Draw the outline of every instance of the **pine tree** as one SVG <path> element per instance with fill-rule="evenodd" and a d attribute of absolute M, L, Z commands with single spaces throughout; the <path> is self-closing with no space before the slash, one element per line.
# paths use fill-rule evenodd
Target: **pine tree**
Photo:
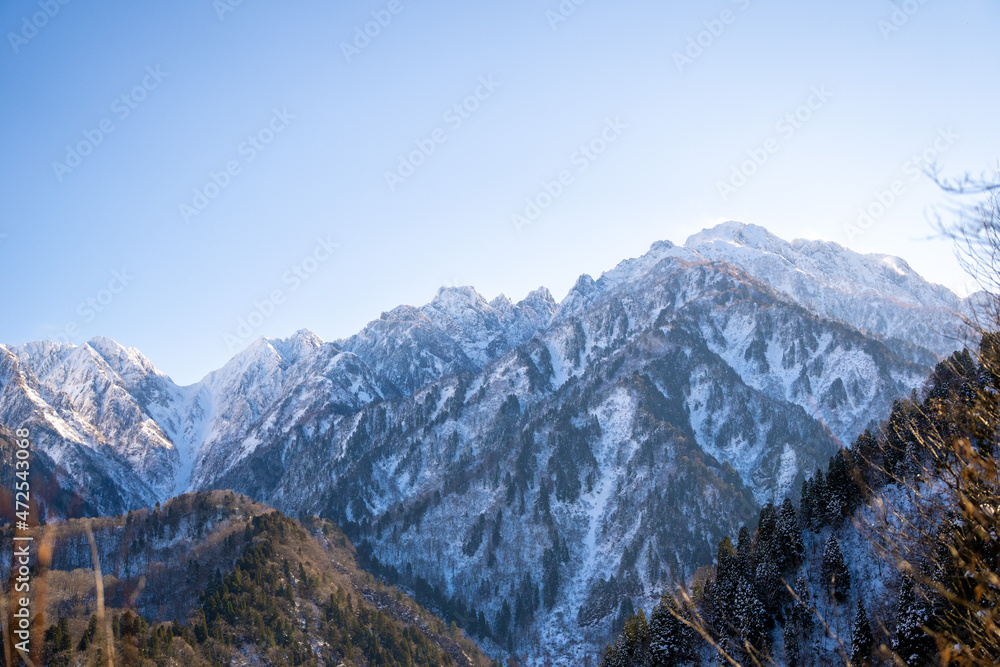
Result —
<path fill-rule="evenodd" d="M 881 459 L 880 443 L 872 434 L 868 428 L 858 436 L 851 449 L 852 459 L 859 463 L 858 470 L 863 481 L 863 485 L 872 488 L 878 486 L 883 478 L 879 470 Z"/>
<path fill-rule="evenodd" d="M 492 634 L 484 612 L 480 610 L 477 616 L 477 624 L 476 633 L 481 637 L 488 637 Z"/>
<path fill-rule="evenodd" d="M 811 479 L 807 478 L 803 480 L 800 496 L 800 506 L 801 520 L 803 529 L 807 527 L 811 526 L 815 503 L 814 492 L 814 488 Z"/>
<path fill-rule="evenodd" d="M 854 479 L 854 465 L 849 453 L 841 449 L 831 458 L 826 480 L 829 493 L 829 498 L 827 508 L 827 520 L 837 528 L 841 523 L 843 518 L 851 514 L 861 502 L 860 492 Z"/>
<path fill-rule="evenodd" d="M 510 636 L 511 622 L 512 615 L 509 602 L 505 599 L 494 623 L 496 641 L 501 644 L 506 643 Z"/>
<path fill-rule="evenodd" d="M 767 630 L 768 616 L 764 606 L 747 580 L 741 578 L 737 588 L 735 614 L 740 643 L 744 647 L 749 645 L 756 654 L 754 658 L 759 659 L 760 655 L 766 655 L 769 649 L 768 635 Z"/>
<path fill-rule="evenodd" d="M 788 667 L 799 667 L 802 663 L 802 643 L 813 627 L 812 600 L 807 581 L 804 575 L 800 574 L 794 587 L 794 596 L 791 603 L 791 609 L 787 612 L 783 633 L 786 662 Z"/>
<path fill-rule="evenodd" d="M 44 648 L 46 659 L 45 664 L 51 667 L 64 667 L 70 663 L 72 647 L 72 639 L 69 631 L 66 617 L 60 616 L 57 623 L 50 626 L 44 634 Z"/>
<path fill-rule="evenodd" d="M 870 667 L 874 644 L 872 629 L 860 596 L 859 595 L 852 637 L 852 663 L 861 667 Z"/>
<path fill-rule="evenodd" d="M 726 536 L 719 545 L 715 578 L 712 587 L 714 625 L 721 628 L 731 625 L 734 614 L 734 606 L 738 581 L 741 577 L 739 572 L 738 561 L 731 542 Z"/>
<path fill-rule="evenodd" d="M 758 551 L 762 550 L 766 552 L 771 552 L 776 535 L 778 516 L 778 511 L 773 504 L 769 502 L 761 510 L 758 521 L 758 526 L 755 538 L 756 547 Z"/>
<path fill-rule="evenodd" d="M 784 588 L 780 581 L 780 575 L 777 566 L 768 557 L 760 560 L 757 566 L 754 581 L 754 587 L 758 594 L 761 601 L 764 605 L 769 616 L 777 612 L 777 606 L 781 598 L 781 592 Z"/>
<path fill-rule="evenodd" d="M 57 650 L 62 651 L 72 651 L 72 639 L 68 624 L 68 619 L 64 616 L 60 616 L 58 619 L 58 627 L 61 632 L 61 640 L 57 645 Z"/>
<path fill-rule="evenodd" d="M 811 607 L 812 603 L 812 598 L 807 581 L 804 575 L 800 574 L 797 579 L 794 591 L 796 597 L 790 617 L 793 622 L 804 632 L 808 632 L 813 627 L 814 621 Z"/>
<path fill-rule="evenodd" d="M 753 566 L 752 539 L 748 527 L 744 524 L 739 531 L 736 551 L 740 572 L 745 576 L 752 576 L 754 567 Z"/>
<path fill-rule="evenodd" d="M 813 507 L 810 519 L 810 523 L 811 527 L 814 532 L 819 532 L 823 526 L 827 524 L 828 520 L 828 510 L 830 503 L 830 495 L 828 486 L 824 475 L 821 469 L 817 469 L 812 482 L 812 497 Z"/>
<path fill-rule="evenodd" d="M 786 663 L 787 667 L 798 667 L 801 663 L 801 640 L 800 633 L 792 622 L 788 622 L 783 628 L 783 639 Z"/>
<path fill-rule="evenodd" d="M 665 667 L 674 667 L 696 659 L 694 631 L 677 617 L 681 614 L 672 596 L 664 595 L 660 602 L 655 606 L 651 615 L 648 629 L 649 639 L 649 654 L 653 665 Z"/>
<path fill-rule="evenodd" d="M 785 498 L 778 512 L 775 530 L 776 553 L 778 557 L 776 564 L 782 573 L 796 564 L 804 549 L 801 532 L 794 507 L 790 498 Z"/>
<path fill-rule="evenodd" d="M 554 548 L 549 548 L 544 551 L 542 562 L 543 567 L 542 582 L 542 599 L 546 609 L 552 610 L 558 594 L 559 584 L 559 558 Z"/>
<path fill-rule="evenodd" d="M 914 667 L 931 663 L 937 654 L 935 640 L 926 632 L 931 621 L 931 607 L 927 600 L 916 590 L 914 583 L 909 577 L 905 577 L 900 588 L 896 622 L 896 637 L 893 643 L 893 650 L 905 664 Z"/>
<path fill-rule="evenodd" d="M 845 563 L 842 551 L 839 542 L 832 533 L 827 541 L 824 549 L 821 573 L 825 584 L 836 601 L 842 601 L 850 586 L 850 575 Z"/>
<path fill-rule="evenodd" d="M 632 616 L 626 620 L 621 632 L 613 645 L 609 647 L 602 662 L 602 667 L 651 667 L 655 663 L 651 663 L 649 651 L 649 630 L 644 613 L 640 610 L 638 614 Z"/>
<path fill-rule="evenodd" d="M 86 629 L 78 645 L 77 650 L 86 651 L 94 640 L 97 630 L 98 625 L 96 616 L 91 615 Z"/>

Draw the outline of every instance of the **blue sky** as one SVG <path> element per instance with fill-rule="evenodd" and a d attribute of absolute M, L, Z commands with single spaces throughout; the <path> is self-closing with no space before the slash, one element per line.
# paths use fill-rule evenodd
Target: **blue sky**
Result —
<path fill-rule="evenodd" d="M 81 342 L 100 334 L 138 348 L 180 383 L 196 381 L 256 335 L 286 336 L 305 326 L 327 340 L 351 334 L 398 303 L 425 304 L 442 284 L 472 284 L 489 299 L 502 292 L 516 300 L 541 284 L 561 298 L 580 273 L 598 274 L 662 238 L 682 243 L 688 235 L 729 218 L 760 224 L 784 237 L 825 238 L 864 252 L 900 254 L 925 276 L 960 291 L 969 289 L 947 243 L 929 240 L 925 213 L 941 196 L 913 167 L 930 156 L 950 175 L 996 168 L 1000 148 L 997 132 L 1000 4 L 985 0 L 811 3 L 757 0 L 680 2 L 383 0 L 367 2 L 193 0 L 97 3 L 17 0 L 0 6 L 3 152 L 0 183 L 4 214 L 0 222 L 0 341 L 15 344 L 46 337 Z M 863 228 L 854 228 L 860 208 L 878 212 L 896 183 L 892 201 Z"/>

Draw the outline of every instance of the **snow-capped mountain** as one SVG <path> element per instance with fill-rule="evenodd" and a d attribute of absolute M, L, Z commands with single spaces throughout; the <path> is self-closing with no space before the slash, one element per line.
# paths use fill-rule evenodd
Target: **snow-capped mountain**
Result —
<path fill-rule="evenodd" d="M 448 376 L 422 387 L 413 396 L 372 404 L 353 415 L 337 416 L 326 410 L 296 424 L 272 427 L 258 439 L 268 442 L 212 484 L 233 487 L 284 509 L 325 514 L 348 526 L 380 565 L 402 578 L 421 578 L 492 620 L 504 617 L 504 606 L 522 596 L 522 612 L 535 619 L 499 641 L 529 653 L 542 645 L 567 658 L 600 645 L 623 589 L 637 600 L 710 560 L 710 549 L 726 532 L 754 519 L 759 504 L 795 494 L 805 474 L 823 465 L 839 444 L 923 380 L 927 370 L 842 322 L 820 317 L 733 267 L 682 259 L 673 247 L 660 244 L 654 257 L 620 267 L 597 282 L 582 278 L 546 329 L 478 372 Z M 544 603 L 526 610 L 535 587 Z"/>
<path fill-rule="evenodd" d="M 334 344 L 323 342 L 311 332 L 303 330 L 286 340 L 259 339 L 219 370 L 210 374 L 199 384 L 201 436 L 195 445 L 191 477 L 187 486 L 194 488 L 210 488 L 213 479 L 251 453 L 262 443 L 259 434 L 277 425 L 290 426 L 320 410 L 328 410 L 335 414 L 353 414 L 370 402 L 398 395 L 394 386 L 377 375 L 354 354 L 343 351 Z"/>
<path fill-rule="evenodd" d="M 367 326 L 363 332 L 339 344 L 324 342 L 306 329 L 285 340 L 261 338 L 197 384 L 180 388 L 138 351 L 101 336 L 78 346 L 44 341 L 0 348 L 0 360 L 11 379 L 0 386 L 0 423 L 18 426 L 37 422 L 44 427 L 36 437 L 39 448 L 70 471 L 86 472 L 90 487 L 117 486 L 95 505 L 110 514 L 153 504 L 189 489 L 204 488 L 257 446 L 260 429 L 292 424 L 320 409 L 341 415 L 355 413 L 366 404 L 401 394 L 448 373 L 471 372 L 530 337 L 547 322 L 555 305 L 547 289 L 538 290 L 516 305 L 502 295 L 489 304 L 471 288 L 444 288 L 423 308 L 400 307 Z M 106 475 L 117 481 L 98 484 L 93 481 L 107 458 Z M 365 359 L 349 350 L 354 346 Z"/>
<path fill-rule="evenodd" d="M 925 363 L 929 361 L 910 346 L 917 346 L 945 356 L 969 343 L 968 333 L 956 314 L 966 312 L 967 306 L 959 297 L 945 287 L 927 282 L 901 258 L 883 254 L 859 254 L 836 243 L 798 239 L 787 243 L 760 226 L 728 222 L 691 236 L 684 246 L 707 259 L 736 266 L 819 314 L 839 319 L 859 329 L 882 337 L 904 354 Z"/>
<path fill-rule="evenodd" d="M 11 429 L 28 428 L 33 445 L 44 455 L 42 463 L 63 491 L 78 498 L 78 502 L 67 503 L 67 507 L 113 513 L 123 508 L 152 505 L 159 497 L 151 482 L 164 480 L 171 468 L 173 448 L 162 432 L 104 373 L 106 369 L 93 350 L 42 343 L 20 348 L 20 355 L 41 361 L 40 366 L 68 383 L 65 390 L 42 384 L 31 371 L 30 364 L 19 357 L 14 348 L 0 345 L 0 423 Z M 61 373 L 55 369 L 61 359 L 71 356 L 80 366 L 77 374 Z M 149 481 L 138 475 L 137 469 L 158 461 L 163 468 L 153 467 Z M 112 435 L 105 435 L 97 426 L 109 427 Z M 104 390 L 99 396 L 90 389 Z"/>
<path fill-rule="evenodd" d="M 550 320 L 556 305 L 548 289 L 540 288 L 515 305 L 502 294 L 489 303 L 471 287 L 440 288 L 433 301 L 421 308 L 400 306 L 386 313 L 349 339 L 337 342 L 344 349 L 355 353 L 372 368 L 391 382 L 403 393 L 410 394 L 424 385 L 445 375 L 479 371 L 490 361 L 527 340 Z"/>
<path fill-rule="evenodd" d="M 664 241 L 595 279 L 583 275 L 558 305 L 543 287 L 516 304 L 502 296 L 489 302 L 471 288 L 444 288 L 425 307 L 397 306 L 345 341 L 327 342 L 304 330 L 285 340 L 260 339 L 196 385 L 180 388 L 137 351 L 100 338 L 79 346 L 38 343 L 0 349 L 0 425 L 38 424 L 36 443 L 65 473 L 67 487 L 93 489 L 90 505 L 105 513 L 146 506 L 184 490 L 232 488 L 293 514 L 317 512 L 344 524 L 374 568 L 457 609 L 456 617 L 487 624 L 493 648 L 540 655 L 543 646 L 565 661 L 578 658 L 606 641 L 622 600 L 647 601 L 664 583 L 709 562 L 717 540 L 754 520 L 760 504 L 796 494 L 803 478 L 890 408 L 893 399 L 921 385 L 932 363 L 955 346 L 963 301 L 921 279 L 899 258 L 858 254 L 831 243 L 780 240 L 758 227 L 727 223 L 692 237 L 684 247 Z"/>

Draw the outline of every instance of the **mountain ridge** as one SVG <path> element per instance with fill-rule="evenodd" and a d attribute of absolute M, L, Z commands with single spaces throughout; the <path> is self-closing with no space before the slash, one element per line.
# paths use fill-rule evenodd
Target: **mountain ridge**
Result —
<path fill-rule="evenodd" d="M 39 447 L 66 471 L 66 492 L 80 492 L 83 473 L 116 490 L 114 499 L 88 498 L 101 513 L 144 507 L 180 491 L 231 488 L 289 513 L 318 513 L 342 525 L 380 572 L 453 607 L 455 616 L 497 653 L 555 646 L 565 659 L 578 659 L 607 641 L 610 625 L 649 597 L 670 575 L 693 571 L 712 559 L 711 545 L 755 518 L 757 507 L 795 495 L 802 479 L 887 410 L 895 398 L 919 388 L 948 341 L 934 326 L 960 326 L 963 301 L 922 280 L 906 265 L 821 242 L 784 242 L 760 227 L 729 223 L 690 238 L 684 247 L 665 241 L 593 278 L 583 274 L 559 304 L 542 287 L 515 304 L 501 295 L 489 302 L 472 288 L 443 288 L 424 307 L 397 306 L 350 338 L 326 342 L 305 328 L 287 339 L 260 338 L 198 383 L 180 388 L 137 351 L 100 338 L 78 346 L 0 346 L 0 423 L 37 427 Z M 459 545 L 441 542 L 442 535 L 462 536 Z"/>
<path fill-rule="evenodd" d="M 116 410 L 132 413 L 120 450 L 159 499 L 198 487 L 206 463 L 250 446 L 244 441 L 247 423 L 258 421 L 292 391 L 310 382 L 348 412 L 375 400 L 410 395 L 426 384 L 449 374 L 476 372 L 541 331 L 589 309 L 604 295 L 636 281 L 668 257 L 693 262 L 724 262 L 748 273 L 810 310 L 841 321 L 883 339 L 901 356 L 926 366 L 958 346 L 963 301 L 943 287 L 925 282 L 903 260 L 880 254 L 861 255 L 829 241 L 782 240 L 761 227 L 730 221 L 690 236 L 684 246 L 658 240 L 640 257 L 624 260 L 595 279 L 583 274 L 558 304 L 545 287 L 532 291 L 516 304 L 502 294 L 490 301 L 470 287 L 441 288 L 423 307 L 396 306 L 352 336 L 327 343 L 305 328 L 286 339 L 258 338 L 224 365 L 192 385 L 178 386 L 137 349 L 125 347 L 106 337 L 96 337 L 78 346 L 40 341 L 4 348 L 37 378 L 40 390 L 61 408 L 52 410 L 79 426 L 61 429 L 64 435 L 76 430 L 75 443 L 93 447 L 101 440 L 100 414 Z M 936 321 L 955 333 L 949 336 L 934 330 Z"/>

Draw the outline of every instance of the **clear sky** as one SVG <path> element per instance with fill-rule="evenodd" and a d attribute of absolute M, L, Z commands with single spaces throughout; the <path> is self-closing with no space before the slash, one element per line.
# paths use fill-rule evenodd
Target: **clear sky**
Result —
<path fill-rule="evenodd" d="M 969 290 L 946 242 L 930 240 L 925 213 L 941 196 L 916 170 L 913 156 L 933 157 L 949 176 L 995 168 L 1000 157 L 999 4 L 994 0 L 849 0 L 819 3 L 784 0 L 714 0 L 710 2 L 575 0 L 382 0 L 361 2 L 190 0 L 91 3 L 80 0 L 18 0 L 0 4 L 0 126 L 3 136 L 0 164 L 0 341 L 15 344 L 48 337 L 81 342 L 100 334 L 138 348 L 180 383 L 196 381 L 256 335 L 282 337 L 306 327 L 328 340 L 351 334 L 396 304 L 425 304 L 442 284 L 472 284 L 489 299 L 502 292 L 516 300 L 543 284 L 561 299 L 580 273 L 598 274 L 663 238 L 681 243 L 693 232 L 731 218 L 762 225 L 784 238 L 823 237 L 864 252 L 896 253 L 928 278 L 962 292 Z M 862 207 L 880 213 L 877 192 L 888 203 L 882 213 L 852 231 Z"/>

